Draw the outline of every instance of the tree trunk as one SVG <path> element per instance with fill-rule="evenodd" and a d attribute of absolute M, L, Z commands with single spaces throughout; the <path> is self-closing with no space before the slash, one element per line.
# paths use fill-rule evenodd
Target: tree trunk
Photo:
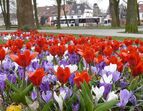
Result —
<path fill-rule="evenodd" d="M 137 0 L 128 0 L 127 5 L 127 14 L 126 23 L 126 27 L 125 31 L 129 33 L 137 33 L 138 32 L 138 28 L 137 13 Z"/>
<path fill-rule="evenodd" d="M 10 29 L 10 24 L 11 26 L 10 19 L 10 4 L 9 0 L 6 0 L 7 7 L 6 20 L 6 29 Z"/>
<path fill-rule="evenodd" d="M 39 28 L 39 23 L 37 10 L 37 1 L 35 0 L 33 0 L 34 8 L 34 13 L 35 11 L 34 16 L 35 14 L 36 27 Z"/>
<path fill-rule="evenodd" d="M 26 27 L 30 30 L 35 29 L 34 15 L 33 12 L 32 0 L 17 0 L 17 12 L 18 24 L 18 28 L 21 29 L 26 28 Z"/>
<path fill-rule="evenodd" d="M 65 7 L 66 9 L 65 4 L 66 1 L 65 0 L 63 1 L 64 3 L 63 10 L 66 22 L 68 28 L 69 26 L 69 24 L 67 18 L 66 10 Z"/>
<path fill-rule="evenodd" d="M 138 25 L 141 25 L 140 21 L 139 8 L 139 4 L 137 2 L 137 11 L 138 21 Z"/>
<path fill-rule="evenodd" d="M 110 7 L 110 11 L 112 19 L 112 24 L 111 22 L 112 26 L 113 27 L 120 27 L 119 13 L 119 1 L 121 0 L 109 0 Z"/>
<path fill-rule="evenodd" d="M 10 13 L 9 10 L 10 12 L 9 0 L 4 1 L 6 0 L 0 0 L 0 5 L 3 17 L 5 26 L 6 29 L 10 29 Z"/>
<path fill-rule="evenodd" d="M 61 13 L 61 0 L 56 0 L 57 2 L 57 10 L 58 14 L 57 19 L 57 29 L 60 29 L 61 27 L 60 21 Z"/>

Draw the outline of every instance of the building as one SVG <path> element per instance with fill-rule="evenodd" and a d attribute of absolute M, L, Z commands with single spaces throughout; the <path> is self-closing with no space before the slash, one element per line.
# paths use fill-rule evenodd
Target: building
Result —
<path fill-rule="evenodd" d="M 139 13 L 141 24 L 143 24 L 143 4 L 139 4 Z"/>
<path fill-rule="evenodd" d="M 99 7 L 97 3 L 96 2 L 93 6 L 93 16 L 98 17 L 96 16 L 101 16 L 101 12 Z"/>
<path fill-rule="evenodd" d="M 75 2 L 71 3 L 67 3 L 65 6 L 65 10 L 67 18 L 67 19 L 71 19 L 84 18 L 88 18 L 93 17 L 93 10 L 88 5 L 84 3 L 80 4 L 78 4 Z M 57 6 L 53 5 L 55 6 L 48 6 L 42 7 L 38 7 L 38 16 L 41 22 L 43 21 L 43 23 L 48 25 L 52 25 L 52 22 L 50 21 L 57 20 Z M 65 19 L 65 14 L 63 10 L 64 6 L 63 4 L 61 7 L 61 20 L 64 19 Z"/>
<path fill-rule="evenodd" d="M 121 4 L 119 6 L 119 15 L 120 23 L 124 25 L 125 25 L 126 21 L 127 9 L 125 5 Z"/>
<path fill-rule="evenodd" d="M 72 19 L 81 18 L 86 18 L 93 17 L 93 10 L 90 8 L 92 7 L 90 7 L 86 4 L 85 3 L 79 4 L 74 3 L 73 5 L 72 3 L 72 7 L 70 12 L 68 16 L 70 17 L 68 18 L 74 18 Z"/>

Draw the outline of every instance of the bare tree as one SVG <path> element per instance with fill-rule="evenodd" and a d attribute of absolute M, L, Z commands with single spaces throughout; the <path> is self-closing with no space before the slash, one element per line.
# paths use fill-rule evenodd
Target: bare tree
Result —
<path fill-rule="evenodd" d="M 6 29 L 10 29 L 10 1 L 8 0 L 0 0 L 0 5 L 2 13 L 3 16 Z"/>
<path fill-rule="evenodd" d="M 66 5 L 66 0 L 63 0 L 63 10 L 66 22 L 66 23 L 69 28 L 69 24 L 67 18 Z"/>
<path fill-rule="evenodd" d="M 37 0 L 33 0 L 34 8 L 34 12 L 36 24 L 36 27 L 39 28 L 39 23 L 37 10 Z"/>
<path fill-rule="evenodd" d="M 60 29 L 61 27 L 60 21 L 61 13 L 61 4 L 62 0 L 56 0 L 57 4 L 57 10 L 58 14 L 57 19 L 57 28 Z"/>
<path fill-rule="evenodd" d="M 109 0 L 110 11 L 112 19 L 112 27 L 120 27 L 119 13 L 119 4 L 120 0 Z"/>

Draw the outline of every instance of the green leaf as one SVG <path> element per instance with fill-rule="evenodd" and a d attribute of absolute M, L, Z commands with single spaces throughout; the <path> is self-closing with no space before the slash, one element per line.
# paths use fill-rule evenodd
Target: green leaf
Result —
<path fill-rule="evenodd" d="M 118 103 L 118 100 L 113 100 L 111 101 L 99 104 L 98 105 L 94 111 L 107 111 L 112 108 L 112 107 Z"/>
<path fill-rule="evenodd" d="M 15 92 L 11 95 L 11 99 L 12 98 L 14 102 L 19 103 L 27 104 L 26 101 L 25 97 L 26 97 L 28 93 L 32 90 L 33 86 L 32 83 L 28 86 L 22 91 L 21 90 L 17 92 Z"/>
<path fill-rule="evenodd" d="M 51 107 L 53 106 L 53 101 L 51 101 L 47 104 L 43 106 L 45 107 L 41 110 L 44 111 L 52 111 Z"/>
<path fill-rule="evenodd" d="M 32 104 L 33 103 L 26 95 L 25 97 L 26 103 L 28 104 Z"/>
<path fill-rule="evenodd" d="M 78 65 L 78 69 L 81 73 L 83 71 L 83 67 L 84 67 L 82 60 L 81 60 Z"/>
<path fill-rule="evenodd" d="M 85 104 L 84 100 L 82 95 L 80 93 L 80 111 L 86 111 Z"/>
<path fill-rule="evenodd" d="M 130 91 L 134 90 L 138 87 L 138 83 L 139 77 L 137 77 L 133 79 L 130 84 L 128 88 Z"/>
<path fill-rule="evenodd" d="M 32 91 L 33 85 L 32 83 L 30 84 L 22 91 L 22 95 L 26 95 L 31 89 Z"/>
<path fill-rule="evenodd" d="M 7 80 L 6 79 L 6 83 L 13 91 L 21 93 L 20 92 L 20 90 L 13 84 Z"/>
<path fill-rule="evenodd" d="M 93 111 L 94 107 L 94 106 L 93 102 L 91 98 L 92 96 L 90 98 L 90 93 L 91 93 L 88 88 L 85 84 L 85 83 L 81 85 L 82 89 L 81 94 L 85 104 L 86 111 Z"/>
<path fill-rule="evenodd" d="M 86 92 L 90 98 L 92 100 L 93 100 L 92 96 L 91 91 L 88 84 L 85 82 L 83 84 Z"/>
<path fill-rule="evenodd" d="M 68 99 L 70 100 L 64 101 L 64 102 L 66 109 L 66 111 L 72 111 L 72 104 L 77 102 L 77 97 L 74 93 L 71 98 Z"/>

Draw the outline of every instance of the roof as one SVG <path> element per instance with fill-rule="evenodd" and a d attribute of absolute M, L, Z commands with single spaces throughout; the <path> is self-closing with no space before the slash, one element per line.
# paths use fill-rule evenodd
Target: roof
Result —
<path fill-rule="evenodd" d="M 45 6 L 43 7 L 39 7 L 37 8 L 38 12 L 38 14 L 41 18 L 41 16 L 46 16 L 44 15 L 48 16 L 51 16 L 53 13 L 53 11 L 55 15 L 56 12 L 55 12 L 57 8 L 55 7 L 57 6 Z"/>
<path fill-rule="evenodd" d="M 82 15 L 83 14 L 85 9 L 90 9 L 92 8 L 88 6 L 90 5 L 84 4 L 86 3 L 78 4 L 74 3 L 71 9 L 70 14 L 71 15 Z"/>
<path fill-rule="evenodd" d="M 38 7 L 38 14 L 40 17 L 43 16 L 57 16 L 57 6 L 55 5 L 53 6 L 48 6 L 42 7 Z M 65 4 L 65 9 L 67 14 L 69 14 L 69 13 L 71 9 L 72 5 L 67 4 L 66 6 Z M 63 8 L 63 4 L 61 7 L 61 16 L 64 15 Z"/>
<path fill-rule="evenodd" d="M 139 12 L 143 13 L 143 4 L 139 4 Z"/>

